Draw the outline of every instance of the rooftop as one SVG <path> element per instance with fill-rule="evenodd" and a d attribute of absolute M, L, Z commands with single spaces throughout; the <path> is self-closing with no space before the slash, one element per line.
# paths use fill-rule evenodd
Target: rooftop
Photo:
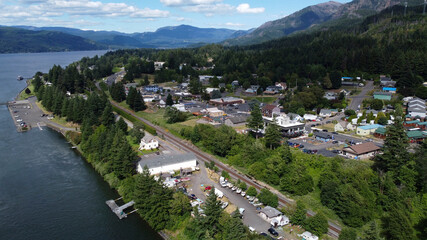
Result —
<path fill-rule="evenodd" d="M 145 165 L 149 168 L 161 167 L 162 166 L 176 164 L 182 163 L 194 160 L 196 160 L 196 156 L 192 153 L 184 153 L 186 154 L 168 155 L 157 155 L 153 157 L 147 159 L 143 159 L 138 162 L 138 164 L 142 167 L 146 166 Z"/>
<path fill-rule="evenodd" d="M 352 152 L 353 152 L 358 155 L 380 150 L 380 147 L 379 147 L 372 142 L 367 142 L 365 143 L 360 144 L 356 145 L 353 145 L 343 149 L 343 151 Z"/>
<path fill-rule="evenodd" d="M 427 136 L 427 134 L 422 131 L 407 131 L 407 134 L 408 138 L 413 138 L 417 139 L 426 138 Z"/>
<path fill-rule="evenodd" d="M 384 127 L 383 125 L 377 124 L 372 124 L 370 125 L 361 126 L 358 128 L 365 130 L 378 129 L 376 128 Z"/>
<path fill-rule="evenodd" d="M 392 93 L 388 92 L 374 92 L 374 95 L 381 95 L 392 96 Z"/>
<path fill-rule="evenodd" d="M 282 214 L 281 212 L 274 208 L 269 206 L 264 207 L 266 208 L 261 209 L 260 213 L 261 212 L 263 213 L 269 218 L 271 218 L 279 216 Z"/>

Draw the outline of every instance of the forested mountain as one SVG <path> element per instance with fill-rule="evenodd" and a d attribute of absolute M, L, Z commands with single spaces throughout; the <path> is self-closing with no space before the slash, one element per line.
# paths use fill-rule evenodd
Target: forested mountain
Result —
<path fill-rule="evenodd" d="M 0 27 L 0 53 L 27 52 L 41 52 L 64 51 L 74 51 L 91 50 L 106 49 L 106 46 L 84 38 L 60 32 L 42 31 L 33 31 L 7 27 Z"/>
<path fill-rule="evenodd" d="M 408 1 L 398 0 L 355 0 L 346 4 L 343 4 L 332 1 L 307 7 L 295 13 L 281 19 L 265 23 L 250 33 L 236 38 L 224 41 L 224 45 L 247 45 L 261 43 L 270 40 L 277 39 L 295 33 L 308 30 L 313 31 L 325 30 L 332 28 L 345 28 L 357 26 L 366 17 L 377 13 L 392 6 L 399 5 L 403 6 L 404 2 L 408 2 L 408 6 L 414 6 L 423 4 L 423 0 L 412 0 Z"/>
<path fill-rule="evenodd" d="M 217 43 L 229 38 L 232 38 L 247 34 L 248 31 L 239 30 L 208 28 L 199 28 L 187 25 L 181 25 L 177 26 L 173 26 L 160 28 L 154 32 L 134 33 L 129 34 L 115 31 L 102 31 L 82 30 L 73 28 L 55 27 L 39 27 L 41 28 L 30 26 L 15 26 L 13 27 L 35 31 L 50 31 L 59 32 L 81 37 L 107 46 L 111 48 L 169 48 L 186 47 L 197 44 Z"/>

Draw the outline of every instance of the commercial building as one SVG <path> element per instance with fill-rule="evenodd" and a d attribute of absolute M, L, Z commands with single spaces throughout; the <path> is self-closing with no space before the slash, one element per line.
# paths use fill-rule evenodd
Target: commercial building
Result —
<path fill-rule="evenodd" d="M 219 105 L 224 106 L 226 105 L 241 104 L 245 103 L 245 100 L 240 98 L 230 97 L 227 97 L 223 98 L 211 99 L 209 102 L 210 104 L 218 106 Z"/>
<path fill-rule="evenodd" d="M 346 157 L 354 159 L 368 159 L 373 157 L 380 152 L 380 148 L 377 146 L 372 142 L 367 142 L 362 144 L 354 145 L 350 146 L 343 149 L 343 155 Z"/>
<path fill-rule="evenodd" d="M 195 171 L 197 165 L 197 161 L 196 156 L 192 153 L 185 153 L 187 154 L 167 155 L 157 155 L 153 157 L 147 159 L 143 159 L 138 162 L 137 169 L 137 173 L 142 173 L 145 165 L 149 170 L 151 175 L 155 175 L 163 173 L 169 173 L 177 171 L 186 172 L 190 172 Z"/>
<path fill-rule="evenodd" d="M 366 136 L 374 133 L 376 129 L 381 128 L 385 127 L 384 126 L 379 124 L 372 124 L 370 125 L 360 126 L 356 128 L 356 133 L 361 136 Z"/>

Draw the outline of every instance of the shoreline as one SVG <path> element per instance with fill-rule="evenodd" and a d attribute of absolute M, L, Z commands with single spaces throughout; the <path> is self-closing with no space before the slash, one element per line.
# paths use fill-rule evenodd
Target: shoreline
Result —
<path fill-rule="evenodd" d="M 109 183 L 111 182 L 106 181 L 105 177 L 100 174 L 96 167 L 93 163 L 89 162 L 85 156 L 85 153 L 70 139 L 72 138 L 67 137 L 67 133 L 70 132 L 77 132 L 79 131 L 66 130 L 64 125 L 64 130 L 59 127 L 52 124 L 48 123 L 45 122 L 45 126 L 61 134 L 67 141 L 72 146 L 71 149 L 78 154 L 85 162 L 90 164 L 97 174 L 102 177 L 103 180 L 109 185 L 110 189 L 115 191 L 120 197 L 124 197 Z M 163 231 L 157 231 L 157 233 L 161 238 L 165 240 L 169 240 L 171 239 L 168 235 L 168 234 Z M 18 95 L 14 98 L 17 102 L 19 98 L 21 93 L 29 86 L 29 80 L 26 81 L 27 85 L 18 93 Z M 13 116 L 12 110 L 8 104 L 9 114 L 10 112 L 11 116 L 14 121 L 14 123 L 16 122 Z M 143 221 L 147 223 L 147 225 L 151 227 L 139 214 L 137 214 L 139 218 Z M 31 130 L 34 127 L 29 127 L 27 131 Z M 19 132 L 25 132 L 23 131 L 19 131 L 17 126 L 18 133 Z"/>

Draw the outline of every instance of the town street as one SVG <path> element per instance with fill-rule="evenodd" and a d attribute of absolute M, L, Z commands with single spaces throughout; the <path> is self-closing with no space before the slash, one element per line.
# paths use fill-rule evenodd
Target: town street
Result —
<path fill-rule="evenodd" d="M 359 105 L 361 106 L 362 103 L 365 98 L 370 97 L 366 95 L 375 88 L 374 87 L 373 81 L 366 81 L 366 84 L 361 91 L 357 96 L 350 96 L 349 98 L 353 99 L 352 100 L 348 108 L 349 109 L 356 110 L 354 111 L 358 110 Z"/>

